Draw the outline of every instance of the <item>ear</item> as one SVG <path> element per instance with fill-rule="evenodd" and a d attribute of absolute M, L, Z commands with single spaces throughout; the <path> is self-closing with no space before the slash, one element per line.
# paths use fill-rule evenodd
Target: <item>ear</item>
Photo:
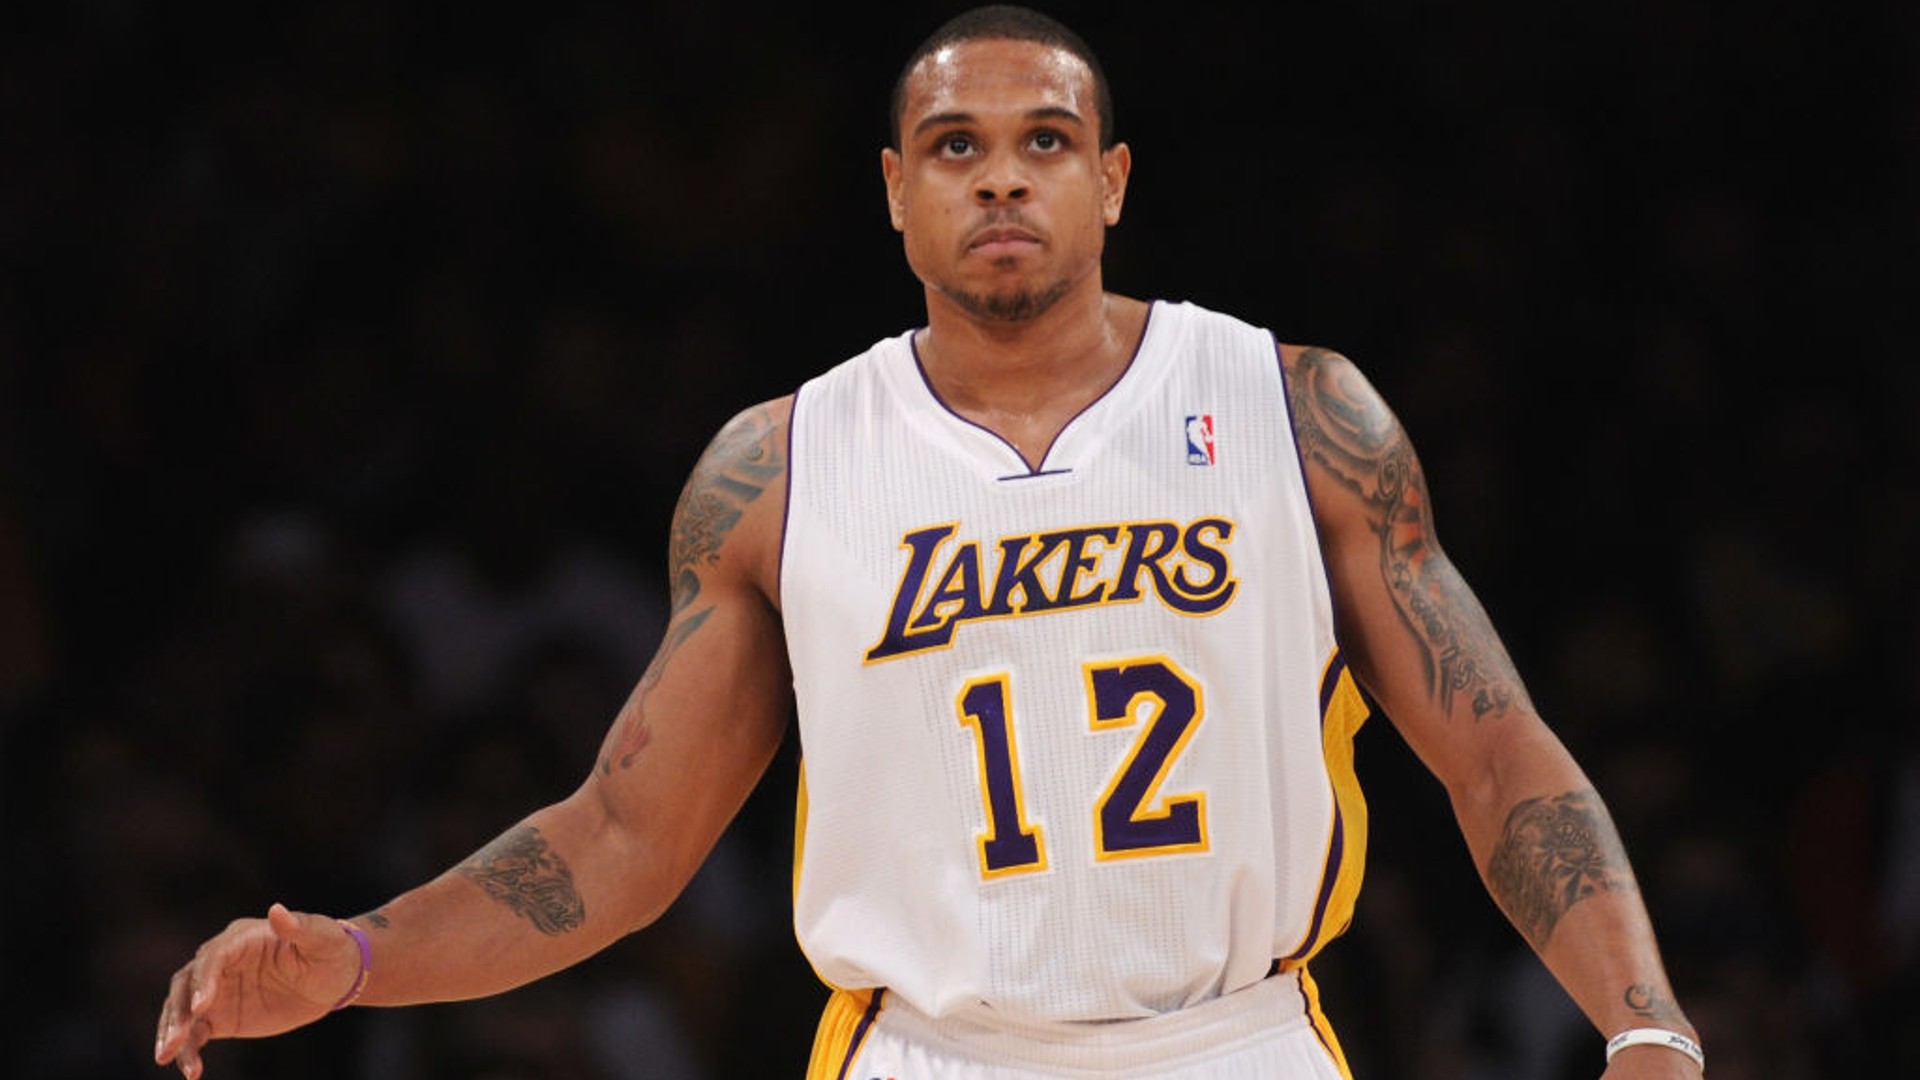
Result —
<path fill-rule="evenodd" d="M 1109 227 L 1119 224 L 1127 185 L 1131 169 L 1131 156 L 1129 147 L 1123 142 L 1116 142 L 1112 147 L 1102 153 L 1101 163 L 1104 183 L 1103 208 L 1105 222 Z"/>
<path fill-rule="evenodd" d="M 881 150 L 881 161 L 891 223 L 896 231 L 904 231 L 904 219 L 905 211 L 903 191 L 904 180 L 902 156 L 890 147 Z"/>

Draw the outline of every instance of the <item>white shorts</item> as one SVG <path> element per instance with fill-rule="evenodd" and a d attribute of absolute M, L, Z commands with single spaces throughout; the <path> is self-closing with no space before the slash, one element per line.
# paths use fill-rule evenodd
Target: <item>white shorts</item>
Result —
<path fill-rule="evenodd" d="M 1281 972 L 1243 990 L 1182 1011 L 1145 1019 L 1112 1022 L 988 1026 L 971 1019 L 934 1019 L 915 1010 L 883 991 L 835 991 L 823 1013 L 806 1080 L 1352 1080 L 1335 1037 L 1319 1010 L 1317 990 L 1304 971 Z"/>

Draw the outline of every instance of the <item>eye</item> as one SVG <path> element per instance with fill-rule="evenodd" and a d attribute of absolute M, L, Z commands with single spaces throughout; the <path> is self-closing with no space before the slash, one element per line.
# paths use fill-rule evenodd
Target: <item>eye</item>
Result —
<path fill-rule="evenodd" d="M 1066 140 L 1060 133 L 1053 131 L 1039 131 L 1032 137 L 1031 144 L 1035 150 L 1045 153 L 1052 153 L 1064 149 L 1066 145 Z"/>
<path fill-rule="evenodd" d="M 937 151 L 940 156 L 950 158 L 964 157 L 970 154 L 974 148 L 973 140 L 967 135 L 955 133 L 944 136 L 937 145 Z"/>

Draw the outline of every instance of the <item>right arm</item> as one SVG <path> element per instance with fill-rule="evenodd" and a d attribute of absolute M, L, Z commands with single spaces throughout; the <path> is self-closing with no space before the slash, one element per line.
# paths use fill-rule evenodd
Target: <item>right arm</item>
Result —
<path fill-rule="evenodd" d="M 1676 1000 L 1622 840 L 1592 782 L 1537 710 L 1499 634 L 1471 587 L 1440 545 L 1424 471 L 1402 424 L 1350 359 L 1328 350 L 1283 346 L 1295 418 L 1343 644 L 1354 675 L 1448 794 L 1461 832 L 1488 893 L 1603 1037 L 1647 1026 L 1698 1037 Z M 1606 1067 L 1606 1077 L 1699 1077 L 1690 1058 L 1667 1049 L 1635 1047 Z M 1557 447 L 1545 443 L 1534 452 L 1551 455 Z"/>
<path fill-rule="evenodd" d="M 373 970 L 359 1003 L 393 1005 L 472 998 L 508 990 L 578 962 L 658 918 L 684 887 L 752 791 L 780 746 L 790 711 L 790 684 L 776 598 L 778 548 L 784 503 L 786 428 L 790 399 L 745 410 L 721 430 L 696 465 L 674 511 L 670 563 L 672 609 L 662 644 L 611 725 L 588 776 L 570 795 L 527 816 L 457 866 L 354 921 L 371 939 Z M 319 1018 L 355 982 L 359 949 L 332 919 L 276 908 L 267 919 L 239 920 L 205 944 L 174 977 L 161 1015 L 155 1060 L 177 1063 L 189 1079 L 201 1074 L 200 1047 L 210 1039 L 277 1034 Z"/>

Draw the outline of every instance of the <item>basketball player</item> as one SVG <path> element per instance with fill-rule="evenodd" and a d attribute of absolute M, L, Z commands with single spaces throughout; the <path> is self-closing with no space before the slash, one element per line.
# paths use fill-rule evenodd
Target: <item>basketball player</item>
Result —
<path fill-rule="evenodd" d="M 1595 1072 L 1611 1080 L 1700 1077 L 1697 1034 L 1675 1001 L 1630 866 L 1599 795 L 1535 710 L 1486 615 L 1437 542 L 1421 468 L 1404 430 L 1351 361 L 1190 304 L 1119 297 L 1102 287 L 1103 234 L 1120 219 L 1131 166 L 1096 57 L 1066 28 L 1023 9 L 987 8 L 959 17 L 911 57 L 895 90 L 895 141 L 881 156 L 889 213 L 926 295 L 927 322 L 730 421 L 686 483 L 672 526 L 673 613 L 665 639 L 576 792 L 532 814 L 449 872 L 349 921 L 274 907 L 215 936 L 174 977 L 160 1018 L 156 1058 L 198 1078 L 208 1040 L 284 1032 L 352 1003 L 394 1005 L 492 995 L 560 970 L 653 921 L 682 889 L 772 760 L 794 707 L 803 757 L 793 918 L 803 950 L 830 989 L 808 1077 L 1017 1080 L 1045 1077 L 1334 1080 L 1351 1074 L 1308 969 L 1353 914 L 1368 827 L 1351 751 L 1371 698 L 1444 785 L 1485 887 L 1596 1027 Z"/>

